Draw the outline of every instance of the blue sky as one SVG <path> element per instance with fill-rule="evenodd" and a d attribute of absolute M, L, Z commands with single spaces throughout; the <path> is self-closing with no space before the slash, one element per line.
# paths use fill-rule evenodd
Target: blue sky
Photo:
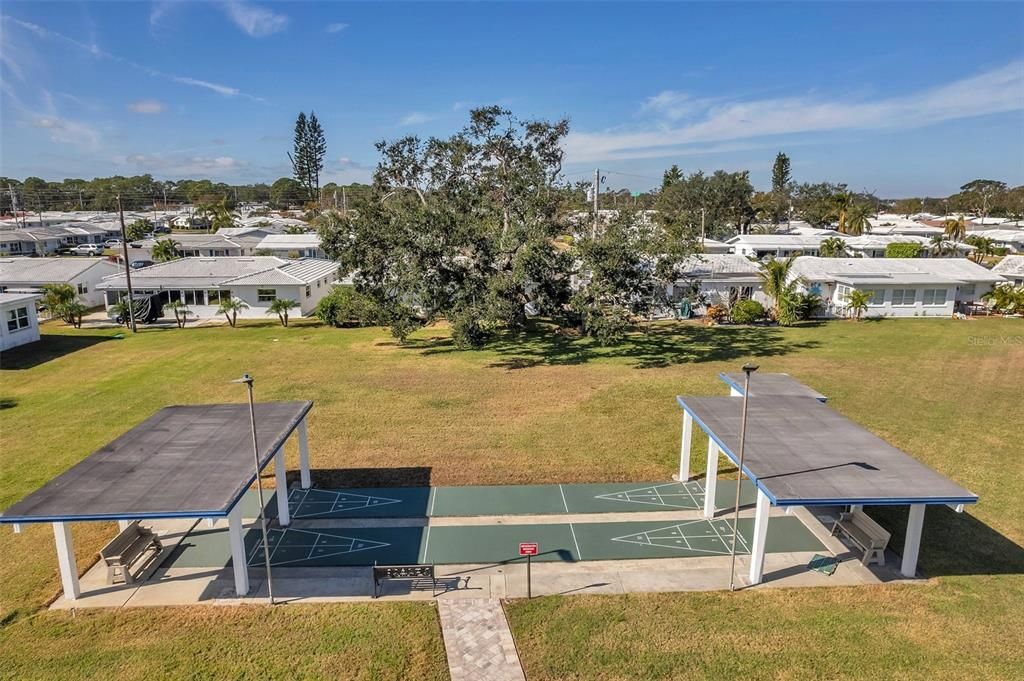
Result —
<path fill-rule="evenodd" d="M 523 117 L 570 118 L 566 171 L 570 179 L 585 179 L 597 165 L 606 171 L 609 186 L 647 189 L 674 162 L 685 170 L 750 169 L 756 186 L 765 187 L 776 150 L 788 152 L 797 181 L 839 181 L 886 196 L 948 193 L 977 176 L 1024 184 L 1024 3 L 752 3 L 527 3 L 137 2 L 6 2 L 2 5 L 0 175 L 54 179 L 148 172 L 159 178 L 208 177 L 230 182 L 271 181 L 290 172 L 286 156 L 296 112 L 316 110 L 328 135 L 327 180 L 367 181 L 377 158 L 373 142 L 407 135 L 448 135 L 463 125 L 470 107 L 498 102 Z"/>

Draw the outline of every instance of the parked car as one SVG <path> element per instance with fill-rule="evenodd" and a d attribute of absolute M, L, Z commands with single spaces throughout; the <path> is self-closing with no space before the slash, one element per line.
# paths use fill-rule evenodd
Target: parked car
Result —
<path fill-rule="evenodd" d="M 149 266 L 154 264 L 152 260 L 138 259 L 130 261 L 130 267 L 133 269 L 138 269 Z"/>
<path fill-rule="evenodd" d="M 98 256 L 103 254 L 104 246 L 100 244 L 79 244 L 72 249 L 72 252 L 76 255 L 83 255 Z"/>
<path fill-rule="evenodd" d="M 108 239 L 104 242 L 104 246 L 108 248 L 119 248 L 122 244 L 121 239 L 117 238 Z"/>

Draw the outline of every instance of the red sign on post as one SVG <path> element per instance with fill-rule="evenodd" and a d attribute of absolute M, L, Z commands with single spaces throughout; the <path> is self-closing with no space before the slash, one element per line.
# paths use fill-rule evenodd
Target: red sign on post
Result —
<path fill-rule="evenodd" d="M 539 550 L 538 543 L 532 542 L 525 542 L 519 544 L 519 555 L 524 556 L 530 556 L 537 555 Z"/>

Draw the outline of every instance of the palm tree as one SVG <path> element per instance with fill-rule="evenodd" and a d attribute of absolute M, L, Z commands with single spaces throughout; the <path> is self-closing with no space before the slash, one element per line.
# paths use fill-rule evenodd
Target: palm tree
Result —
<path fill-rule="evenodd" d="M 994 255 L 995 251 L 995 243 L 992 239 L 985 237 L 977 237 L 972 243 L 975 249 L 973 253 L 975 259 L 980 265 L 986 257 Z"/>
<path fill-rule="evenodd" d="M 169 309 L 173 312 L 176 322 L 179 328 L 184 328 L 188 317 L 191 312 L 187 303 L 181 300 L 175 300 L 165 305 L 164 308 Z"/>
<path fill-rule="evenodd" d="M 231 327 L 235 327 L 238 313 L 245 309 L 249 308 L 248 304 L 237 298 L 232 298 L 227 300 L 223 300 L 218 307 L 218 313 L 224 314 L 228 320 Z"/>
<path fill-rule="evenodd" d="M 211 218 L 210 227 L 210 231 L 216 232 L 223 228 L 229 228 L 234 226 L 234 220 L 239 216 L 227 208 L 227 197 L 224 197 L 220 203 L 210 207 L 209 212 Z"/>
<path fill-rule="evenodd" d="M 870 206 L 863 203 L 859 203 L 850 205 L 846 213 L 845 233 L 855 236 L 859 236 L 865 232 L 870 230 L 870 223 L 869 218 L 874 214 Z"/>
<path fill-rule="evenodd" d="M 848 256 L 846 241 L 840 237 L 829 237 L 822 241 L 819 246 L 819 256 L 825 258 L 838 258 Z"/>
<path fill-rule="evenodd" d="M 954 242 L 960 242 L 966 237 L 966 224 L 963 216 L 953 219 L 947 219 L 944 224 L 945 236 Z"/>
<path fill-rule="evenodd" d="M 69 319 L 65 316 L 63 312 L 68 305 L 75 302 L 76 294 L 75 289 L 69 284 L 47 284 L 42 287 L 44 295 L 41 301 L 43 305 L 45 305 L 51 316 L 59 316 L 67 323 L 71 323 Z"/>
<path fill-rule="evenodd" d="M 268 307 L 267 314 L 277 314 L 283 326 L 287 328 L 289 319 L 289 310 L 299 306 L 295 300 L 275 298 Z"/>
<path fill-rule="evenodd" d="M 945 234 L 936 234 L 931 237 L 929 249 L 932 255 L 938 257 L 949 255 L 954 251 L 952 244 L 947 240 Z"/>
<path fill-rule="evenodd" d="M 795 320 L 794 302 L 797 286 L 803 282 L 802 278 L 790 278 L 791 270 L 796 257 L 792 257 L 784 260 L 771 259 L 763 264 L 759 275 L 761 279 L 763 292 L 773 301 L 772 313 L 780 325 L 791 325 Z"/>
<path fill-rule="evenodd" d="M 846 233 L 847 215 L 852 203 L 852 197 L 848 192 L 842 191 L 833 195 L 831 199 L 832 205 L 832 215 L 837 221 L 839 232 Z"/>
<path fill-rule="evenodd" d="M 1004 283 L 995 285 L 989 292 L 982 295 L 982 299 L 986 301 L 988 305 L 993 311 L 1005 314 L 1020 314 L 1024 313 L 1024 286 L 1015 287 L 1010 283 Z"/>
<path fill-rule="evenodd" d="M 58 308 L 58 312 L 65 322 L 70 324 L 75 328 L 81 328 L 82 324 L 82 319 L 84 315 L 88 310 L 86 306 L 76 300 L 64 304 Z"/>
<path fill-rule="evenodd" d="M 183 257 L 178 249 L 178 244 L 170 238 L 166 238 L 155 241 L 151 254 L 154 262 L 166 262 Z"/>
<path fill-rule="evenodd" d="M 854 289 L 847 295 L 846 308 L 852 319 L 859 321 L 863 313 L 867 310 L 870 300 L 874 294 L 872 291 L 863 291 Z"/>
<path fill-rule="evenodd" d="M 138 310 L 138 303 L 132 303 L 126 295 L 109 308 L 109 312 L 113 314 L 114 318 L 127 327 L 131 326 L 131 318 L 134 310 Z"/>

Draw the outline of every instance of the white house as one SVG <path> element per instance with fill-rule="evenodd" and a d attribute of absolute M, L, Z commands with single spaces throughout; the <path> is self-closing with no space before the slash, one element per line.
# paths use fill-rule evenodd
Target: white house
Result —
<path fill-rule="evenodd" d="M 1024 285 L 1024 255 L 1007 255 L 995 266 L 993 267 L 992 272 L 1001 276 L 1005 279 L 1013 283 L 1015 286 Z"/>
<path fill-rule="evenodd" d="M 0 292 L 10 289 L 39 291 L 46 284 L 70 284 L 75 290 L 80 302 L 89 307 L 100 306 L 103 302 L 103 296 L 96 286 L 106 277 L 118 272 L 118 266 L 113 262 L 105 258 L 95 257 L 63 257 L 31 258 L 19 257 L 17 258 L 0 258 Z"/>
<path fill-rule="evenodd" d="M 766 305 L 769 301 L 762 291 L 759 265 L 743 256 L 732 254 L 702 254 L 687 258 L 683 264 L 683 274 L 669 289 L 669 299 L 675 302 L 690 298 L 695 312 L 702 313 L 707 306 L 699 301 L 703 300 L 708 305 L 726 301 L 734 302 L 738 300 L 754 299 Z"/>
<path fill-rule="evenodd" d="M 868 291 L 871 295 L 866 317 L 949 317 L 962 306 L 976 302 L 997 283 L 1006 281 L 999 275 L 965 258 L 835 258 L 802 257 L 795 259 L 790 276 L 801 279 L 800 291 L 818 294 L 825 304 L 824 316 L 845 316 L 848 296 L 851 290 Z"/>
<path fill-rule="evenodd" d="M 234 298 L 245 302 L 249 307 L 238 313 L 241 318 L 266 318 L 269 306 L 275 299 L 290 299 L 300 304 L 291 314 L 297 318 L 312 315 L 318 302 L 331 291 L 331 287 L 338 279 L 338 264 L 332 261 L 319 259 L 298 259 L 288 260 L 271 256 L 246 257 L 187 257 L 133 270 L 131 274 L 134 295 L 159 295 L 162 302 L 184 301 L 197 318 L 214 318 L 221 301 Z M 98 288 L 106 292 L 107 309 L 128 293 L 124 273 L 119 273 L 104 280 Z"/>
<path fill-rule="evenodd" d="M 255 251 L 261 254 L 266 254 L 286 258 L 304 257 L 315 258 L 326 258 L 325 254 L 321 247 L 321 240 L 319 235 L 315 233 L 304 233 L 300 234 L 279 234 L 266 236 L 257 244 Z"/>
<path fill-rule="evenodd" d="M 919 257 L 935 257 L 931 251 L 931 239 L 922 236 L 899 234 L 900 235 L 867 234 L 859 236 L 843 238 L 851 255 L 870 258 L 880 258 L 885 256 L 888 245 L 895 243 L 915 243 L 920 246 Z M 950 257 L 962 258 L 974 250 L 974 247 L 964 243 L 957 243 L 946 240 L 944 244 Z"/>
<path fill-rule="evenodd" d="M 976 236 L 991 239 L 997 247 L 1003 247 L 1008 248 L 1011 253 L 1024 253 L 1024 229 L 980 229 L 975 231 L 970 231 L 969 236 Z"/>
<path fill-rule="evenodd" d="M 0 293 L 0 318 L 2 322 L 0 329 L 0 351 L 6 351 L 18 346 L 37 341 L 41 338 L 36 310 L 36 302 L 42 296 L 34 293 Z"/>
<path fill-rule="evenodd" d="M 151 254 L 157 240 L 171 239 L 176 245 L 178 252 L 185 257 L 232 257 L 253 255 L 261 238 L 250 236 L 238 236 L 228 237 L 219 233 L 209 234 L 191 234 L 176 233 L 169 235 L 132 243 Z"/>
<path fill-rule="evenodd" d="M 797 255 L 817 255 L 822 241 L 829 236 L 843 236 L 836 233 L 832 233 L 827 236 L 821 235 L 777 234 L 743 234 L 732 237 L 726 241 L 737 255 L 752 257 L 759 260 L 767 257 L 782 258 Z"/>

